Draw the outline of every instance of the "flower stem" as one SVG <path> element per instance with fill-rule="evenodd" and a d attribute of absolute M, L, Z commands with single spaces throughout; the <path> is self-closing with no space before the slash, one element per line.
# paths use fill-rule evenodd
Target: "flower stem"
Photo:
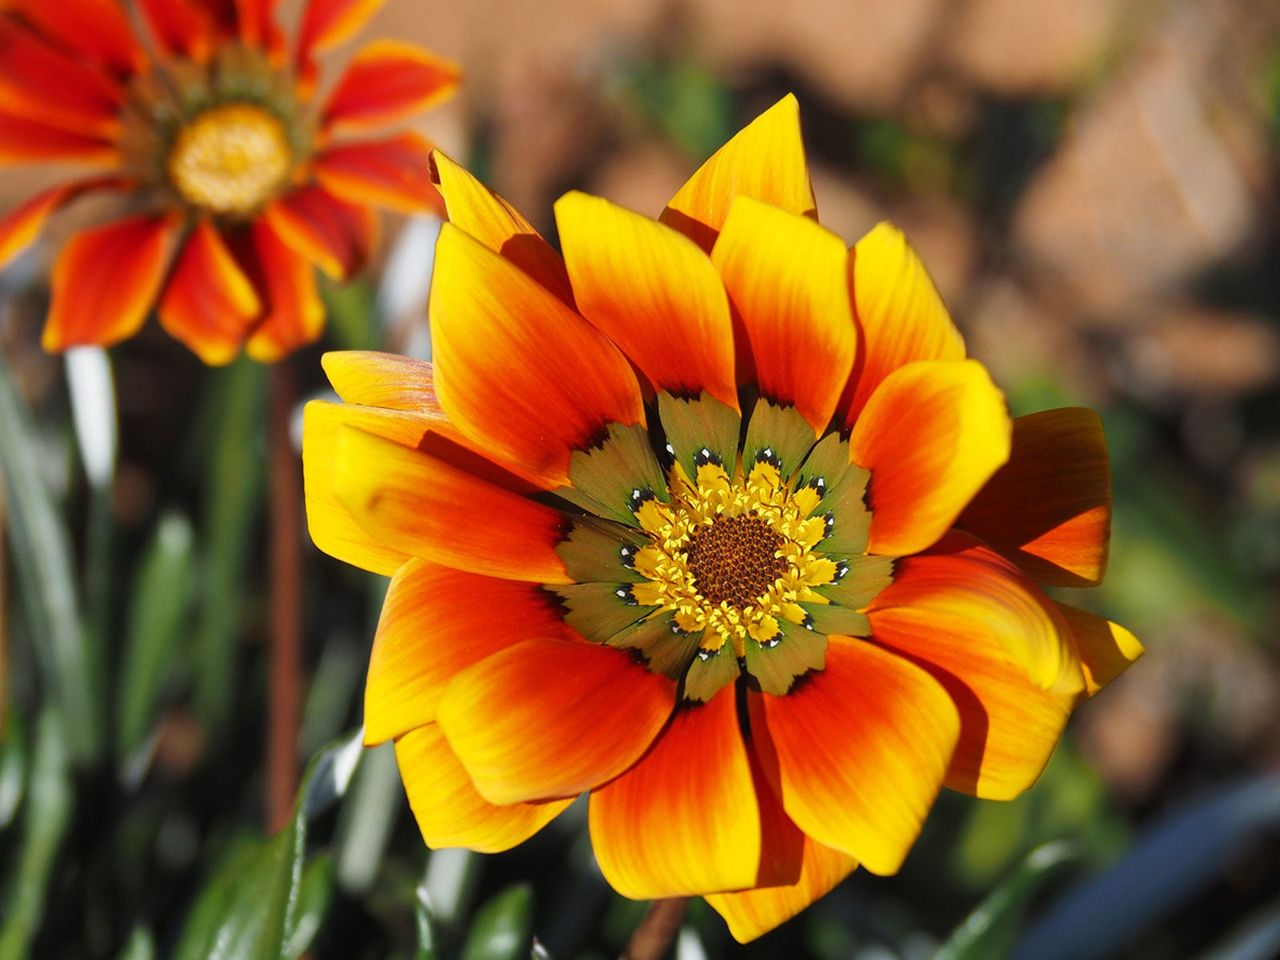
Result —
<path fill-rule="evenodd" d="M 677 933 L 689 902 L 688 896 L 654 901 L 640 923 L 632 934 L 622 956 L 622 960 L 661 960 L 666 954 Z"/>
<path fill-rule="evenodd" d="M 266 778 L 266 819 L 269 833 L 284 827 L 291 814 L 298 779 L 297 750 L 300 711 L 301 662 L 300 487 L 301 481 L 290 435 L 290 421 L 296 394 L 295 372 L 286 358 L 270 368 L 268 411 L 269 423 L 270 630 Z"/>

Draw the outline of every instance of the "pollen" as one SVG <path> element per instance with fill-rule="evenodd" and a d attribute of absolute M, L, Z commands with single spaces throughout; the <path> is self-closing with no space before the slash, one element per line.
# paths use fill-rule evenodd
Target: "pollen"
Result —
<path fill-rule="evenodd" d="M 168 159 L 168 173 L 173 186 L 188 203 L 216 214 L 233 216 L 253 213 L 276 194 L 285 182 L 292 166 L 293 156 L 284 124 L 271 112 L 255 104 L 233 103 L 211 108 L 200 113 L 178 133 Z"/>
<path fill-rule="evenodd" d="M 652 542 L 635 552 L 634 569 L 646 579 L 631 585 L 631 598 L 637 603 L 670 610 L 679 631 L 701 634 L 700 648 L 711 653 L 729 643 L 737 657 L 744 657 L 748 641 L 766 648 L 777 643 L 783 620 L 799 625 L 807 620 L 803 602 L 827 603 L 813 588 L 832 581 L 836 565 L 818 551 L 826 523 L 822 516 L 809 516 L 817 501 L 802 490 L 793 491 L 770 462 L 759 462 L 744 476 L 740 468 L 733 476 L 715 462 L 699 466 L 696 479 L 690 479 L 678 463 L 671 469 L 669 503 L 650 498 L 636 508 L 637 520 Z"/>

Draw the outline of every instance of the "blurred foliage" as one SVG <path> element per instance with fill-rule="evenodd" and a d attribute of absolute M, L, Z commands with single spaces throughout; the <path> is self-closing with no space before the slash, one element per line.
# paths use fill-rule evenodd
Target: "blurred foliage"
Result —
<path fill-rule="evenodd" d="M 38 388 L 43 362 L 10 345 L 0 352 L 0 468 L 11 595 L 0 629 L 5 684 L 0 759 L 0 958 L 328 958 L 605 958 L 619 953 L 646 908 L 614 895 L 593 864 L 580 803 L 523 847 L 500 857 L 424 849 L 403 796 L 390 746 L 362 752 L 358 744 L 363 670 L 385 582 L 308 551 L 306 563 L 308 676 L 299 760 L 315 755 L 290 824 L 273 838 L 260 834 L 265 676 L 264 369 L 246 361 L 207 371 L 161 337 L 142 336 L 113 352 L 120 398 L 121 457 L 113 489 L 92 488 L 72 465 L 73 436 L 60 384 Z M 1035 789 L 1007 804 L 944 794 L 899 877 L 858 874 L 800 917 L 743 949 L 705 903 L 692 904 L 674 954 L 687 959 L 718 956 L 968 960 L 975 957 L 1263 960 L 1280 944 L 1280 785 L 1265 772 L 1276 767 L 1280 549 L 1280 388 L 1269 382 L 1242 394 L 1150 389 L 1125 366 L 1134 349 L 1122 321 L 1070 327 L 1051 309 L 1035 318 L 1053 336 L 999 371 L 1014 414 L 1079 402 L 1102 408 L 1115 474 L 1114 552 L 1103 588 L 1064 596 L 1132 626 L 1149 653 L 1113 691 L 1084 707 Z M 634 138 L 696 161 L 724 141 L 759 104 L 798 88 L 816 165 L 843 174 L 855 217 L 939 205 L 963 225 L 965 287 L 1033 286 L 1009 232 L 1034 177 L 1080 125 L 1087 94 L 1125 74 L 1120 53 L 1083 88 L 1011 93 L 964 87 L 950 100 L 847 104 L 779 60 L 731 71 L 678 44 L 604 55 L 603 96 L 618 129 L 571 138 L 577 176 L 602 172 Z M 1280 299 L 1274 222 L 1230 268 L 1183 281 L 1221 304 L 1258 311 L 1274 329 Z M 383 342 L 374 285 L 325 286 L 329 346 L 369 349 Z M 1280 170 L 1280 46 L 1273 47 L 1260 78 L 1272 151 L 1263 170 Z M 478 110 L 472 166 L 487 179 L 503 170 L 500 121 Z M 293 359 L 308 391 L 323 391 L 318 348 Z M 992 300 L 959 301 L 960 322 L 983 320 Z M 1195 425 L 1211 413 L 1210 440 L 1235 437 L 1222 454 Z"/>

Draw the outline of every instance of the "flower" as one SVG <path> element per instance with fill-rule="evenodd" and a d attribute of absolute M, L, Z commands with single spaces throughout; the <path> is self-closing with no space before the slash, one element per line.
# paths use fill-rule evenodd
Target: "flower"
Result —
<path fill-rule="evenodd" d="M 1011 798 L 1037 780 L 1075 703 L 1120 673 L 1142 650 L 1123 627 L 1049 600 L 1040 584 L 1097 584 L 1106 560 L 1110 513 L 1107 454 L 1098 416 L 1084 409 L 1056 410 L 1010 421 L 1003 397 L 962 342 L 917 256 L 896 228 L 880 224 L 850 250 L 817 222 L 794 98 L 787 97 L 744 129 L 693 175 L 656 222 L 595 197 L 570 192 L 555 205 L 563 262 L 516 211 L 439 153 L 436 176 L 451 219 L 439 236 L 430 306 L 435 365 L 378 353 L 329 353 L 323 364 L 343 403 L 312 402 L 305 413 L 304 466 L 310 534 L 324 552 L 392 579 L 371 654 L 365 702 L 366 742 L 394 740 L 403 780 L 427 845 L 502 850 L 526 839 L 587 790 L 593 848 L 606 880 L 628 898 L 704 894 L 741 942 L 767 931 L 823 895 L 860 864 L 878 875 L 897 871 L 942 785 L 982 797 Z"/>
<path fill-rule="evenodd" d="M 334 277 L 346 277 L 363 264 L 375 239 L 377 222 L 368 204 L 406 211 L 433 208 L 439 200 L 427 173 L 431 145 L 412 131 L 378 139 L 340 140 L 407 117 L 449 95 L 459 82 L 456 66 L 412 45 L 383 39 L 364 46 L 320 106 L 315 105 L 316 54 L 349 39 L 380 5 L 380 0 L 308 0 L 291 55 L 274 17 L 275 0 L 140 0 L 149 41 L 135 34 L 120 0 L 0 0 L 0 164 L 64 161 L 96 168 L 95 175 L 67 182 L 39 194 L 0 220 L 0 267 L 32 243 L 52 213 L 86 193 L 110 191 L 128 200 L 130 215 L 76 234 L 59 254 L 52 273 L 52 301 L 42 341 L 50 352 L 85 343 L 110 344 L 135 334 L 154 305 L 164 328 L 210 364 L 227 363 L 244 347 L 256 360 L 273 361 L 320 336 L 324 317 L 312 264 Z"/>

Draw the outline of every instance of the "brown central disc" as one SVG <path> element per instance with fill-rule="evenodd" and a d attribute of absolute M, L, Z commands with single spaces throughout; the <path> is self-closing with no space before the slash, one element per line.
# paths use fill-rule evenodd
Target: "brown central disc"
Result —
<path fill-rule="evenodd" d="M 718 604 L 724 601 L 740 609 L 754 604 L 788 568 L 787 558 L 775 555 L 784 547 L 784 539 L 754 513 L 720 518 L 693 536 L 688 547 L 688 565 L 699 593 L 711 603 Z"/>

